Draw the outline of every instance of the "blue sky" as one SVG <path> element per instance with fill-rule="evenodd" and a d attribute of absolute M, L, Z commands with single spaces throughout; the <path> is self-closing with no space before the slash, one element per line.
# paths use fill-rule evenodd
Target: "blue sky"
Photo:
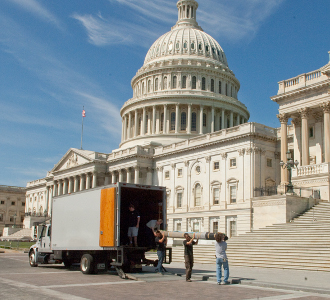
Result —
<path fill-rule="evenodd" d="M 120 142 L 121 130 L 120 107 L 132 96 L 131 79 L 142 65 L 148 49 L 159 36 L 170 30 L 177 20 L 176 0 L 0 0 L 0 105 L 1 109 L 0 124 L 0 185 L 25 186 L 28 181 L 44 177 L 70 148 L 79 148 L 81 136 L 81 112 L 84 105 L 85 111 L 83 149 L 108 153 L 117 148 Z M 247 107 L 251 114 L 250 121 L 274 127 L 280 126 L 276 116 L 278 106 L 268 98 L 277 94 L 278 82 L 319 68 L 328 63 L 330 46 L 329 0 L 199 0 L 197 20 L 202 28 L 219 42 L 226 54 L 229 65 L 242 85 L 238 97 Z"/>

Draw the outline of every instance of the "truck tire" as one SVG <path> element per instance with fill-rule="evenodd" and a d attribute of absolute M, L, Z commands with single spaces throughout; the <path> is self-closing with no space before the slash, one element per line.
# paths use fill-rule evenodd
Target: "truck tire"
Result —
<path fill-rule="evenodd" d="M 29 256 L 29 263 L 31 267 L 37 267 L 38 265 L 36 262 L 36 256 L 34 251 L 30 251 Z"/>
<path fill-rule="evenodd" d="M 84 254 L 81 259 L 80 266 L 81 272 L 84 274 L 93 274 L 95 271 L 95 266 L 93 256 L 89 254 Z"/>

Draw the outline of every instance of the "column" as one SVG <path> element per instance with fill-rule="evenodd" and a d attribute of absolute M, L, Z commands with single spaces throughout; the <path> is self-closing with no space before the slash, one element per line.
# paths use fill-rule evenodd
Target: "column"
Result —
<path fill-rule="evenodd" d="M 44 210 L 47 211 L 47 216 L 48 214 L 49 201 L 50 195 L 50 186 L 46 186 L 45 201 L 46 199 Z"/>
<path fill-rule="evenodd" d="M 109 185 L 110 181 L 109 183 L 109 172 L 106 172 L 105 174 L 105 178 L 104 185 Z"/>
<path fill-rule="evenodd" d="M 77 192 L 79 188 L 79 177 L 77 174 L 74 178 L 74 192 Z"/>
<path fill-rule="evenodd" d="M 80 191 L 84 190 L 85 188 L 85 176 L 86 175 L 82 174 L 80 176 Z"/>
<path fill-rule="evenodd" d="M 90 189 L 91 185 L 91 178 L 90 173 L 86 173 L 86 189 Z"/>
<path fill-rule="evenodd" d="M 221 129 L 225 129 L 225 111 L 226 110 L 222 109 L 221 120 Z"/>
<path fill-rule="evenodd" d="M 192 110 L 191 112 L 192 108 L 192 105 L 190 104 L 188 104 L 188 110 L 187 123 L 188 121 L 187 128 L 187 133 L 190 134 L 191 134 L 191 122 L 192 120 L 191 121 Z"/>
<path fill-rule="evenodd" d="M 138 136 L 138 127 L 139 129 L 138 122 L 138 112 L 139 111 L 135 110 L 135 118 L 134 120 L 135 124 L 134 133 L 134 137 Z"/>
<path fill-rule="evenodd" d="M 137 165 L 134 169 L 135 175 L 134 182 L 135 184 L 139 184 L 139 171 L 140 169 Z"/>
<path fill-rule="evenodd" d="M 128 115 L 129 115 L 128 122 L 128 128 L 127 139 L 130 139 L 131 138 L 131 134 L 132 122 L 131 112 L 129 112 Z"/>
<path fill-rule="evenodd" d="M 147 170 L 147 178 L 146 182 L 147 180 L 146 184 L 148 185 L 152 185 L 152 168 L 148 167 Z"/>
<path fill-rule="evenodd" d="M 287 137 L 287 128 L 288 116 L 285 114 L 280 114 L 276 116 L 279 118 L 281 125 L 281 162 L 282 160 L 285 164 L 287 161 L 286 154 L 288 150 Z M 288 183 L 288 173 L 287 169 L 285 169 L 281 168 L 281 185 L 284 185 Z"/>
<path fill-rule="evenodd" d="M 142 129 L 142 135 L 145 135 L 146 133 L 146 107 L 143 107 L 143 114 Z"/>
<path fill-rule="evenodd" d="M 299 112 L 301 116 L 301 120 L 302 122 L 301 127 L 302 133 L 301 131 L 302 139 L 302 166 L 310 165 L 309 164 L 309 145 L 308 118 L 308 109 L 306 108 L 302 108 L 304 109 L 299 110 Z"/>
<path fill-rule="evenodd" d="M 126 169 L 127 178 L 126 182 L 128 183 L 132 183 L 131 178 L 131 169 L 129 168 Z"/>
<path fill-rule="evenodd" d="M 92 188 L 96 188 L 97 186 L 97 173 L 95 170 L 93 173 L 92 184 Z"/>
<path fill-rule="evenodd" d="M 156 122 L 156 107 L 154 104 L 153 108 L 152 123 L 152 134 L 155 134 Z"/>
<path fill-rule="evenodd" d="M 200 131 L 199 129 L 200 134 L 203 134 L 203 107 L 201 104 L 200 109 L 200 129 L 199 127 Z"/>
<path fill-rule="evenodd" d="M 125 115 L 124 118 L 124 132 L 123 136 L 124 140 L 127 140 L 127 115 Z"/>
<path fill-rule="evenodd" d="M 214 118 L 215 114 L 214 107 L 212 107 L 211 110 L 211 132 L 212 134 L 215 130 L 215 125 L 214 121 L 215 117 Z"/>
<path fill-rule="evenodd" d="M 230 114 L 230 128 L 234 126 L 233 123 L 233 111 L 231 111 Z"/>
<path fill-rule="evenodd" d="M 163 133 L 167 134 L 167 106 L 165 103 L 164 108 L 164 120 L 163 129 Z"/>
<path fill-rule="evenodd" d="M 73 189 L 73 179 L 74 178 L 70 177 L 68 179 L 69 186 L 68 189 L 68 193 L 71 194 Z"/>
<path fill-rule="evenodd" d="M 63 189 L 62 180 L 60 180 L 62 179 L 58 180 L 58 194 L 59 196 L 63 194 Z"/>
<path fill-rule="evenodd" d="M 52 209 L 51 210 L 52 206 L 53 192 L 53 186 L 50 186 L 49 189 L 50 189 L 49 192 L 49 200 L 47 209 L 48 213 L 48 216 L 50 216 Z"/>
<path fill-rule="evenodd" d="M 237 126 L 240 125 L 240 116 L 241 115 L 237 114 L 236 123 Z"/>
<path fill-rule="evenodd" d="M 109 184 L 113 183 L 113 173 L 111 172 L 109 172 Z"/>
<path fill-rule="evenodd" d="M 57 181 L 54 181 L 53 190 L 53 197 L 57 196 L 58 194 L 58 188 Z"/>
<path fill-rule="evenodd" d="M 123 182 L 123 171 L 121 168 L 119 171 L 119 182 Z"/>
<path fill-rule="evenodd" d="M 177 102 L 176 107 L 176 112 L 175 127 L 175 133 L 179 133 L 179 129 L 180 123 L 179 124 L 180 118 L 179 105 Z"/>
<path fill-rule="evenodd" d="M 324 161 L 325 163 L 329 163 L 330 161 L 330 102 L 328 102 L 322 104 L 322 108 L 324 113 Z"/>
<path fill-rule="evenodd" d="M 67 194 L 68 192 L 68 180 L 67 179 L 63 179 L 63 194 Z"/>

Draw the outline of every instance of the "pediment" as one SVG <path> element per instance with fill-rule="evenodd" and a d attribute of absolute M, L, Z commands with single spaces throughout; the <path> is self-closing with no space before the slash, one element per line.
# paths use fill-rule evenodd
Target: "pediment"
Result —
<path fill-rule="evenodd" d="M 80 150 L 71 148 L 62 158 L 54 167 L 51 172 L 55 172 L 65 170 L 79 166 L 93 161 L 94 160 L 84 154 L 84 150 Z"/>

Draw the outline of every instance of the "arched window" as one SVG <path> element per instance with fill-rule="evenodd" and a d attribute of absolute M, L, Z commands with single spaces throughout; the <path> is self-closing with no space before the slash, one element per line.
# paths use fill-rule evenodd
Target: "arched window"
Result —
<path fill-rule="evenodd" d="M 161 114 L 160 127 L 160 131 L 164 131 L 164 113 Z"/>
<path fill-rule="evenodd" d="M 157 91 L 158 89 L 158 78 L 156 78 L 155 81 L 155 85 L 154 90 Z"/>
<path fill-rule="evenodd" d="M 183 76 L 182 79 L 182 88 L 186 88 L 186 81 L 187 77 L 185 76 Z"/>
<path fill-rule="evenodd" d="M 182 112 L 181 115 L 181 129 L 182 131 L 186 130 L 186 124 L 187 126 L 186 121 L 186 112 Z"/>
<path fill-rule="evenodd" d="M 206 90 L 206 80 L 204 76 L 202 79 L 202 90 Z"/>
<path fill-rule="evenodd" d="M 148 93 L 150 93 L 151 87 L 151 80 L 148 80 L 148 85 L 147 89 Z"/>
<path fill-rule="evenodd" d="M 174 131 L 175 130 L 176 116 L 175 112 L 172 112 L 171 115 L 171 131 Z"/>
<path fill-rule="evenodd" d="M 196 131 L 197 129 L 197 116 L 195 112 L 193 112 L 192 115 L 191 131 Z"/>
<path fill-rule="evenodd" d="M 183 45 L 184 49 L 187 49 L 187 42 L 184 42 L 184 47 Z"/>
<path fill-rule="evenodd" d="M 167 89 L 167 77 L 164 77 L 163 84 L 163 89 Z"/>
<path fill-rule="evenodd" d="M 214 92 L 214 79 L 211 79 L 211 92 Z"/>
<path fill-rule="evenodd" d="M 195 43 L 193 41 L 191 44 L 191 50 L 195 50 Z"/>
<path fill-rule="evenodd" d="M 194 202 L 195 206 L 201 206 L 201 186 L 198 182 L 198 185 L 197 183 L 195 187 Z"/>
<path fill-rule="evenodd" d="M 177 76 L 173 76 L 172 83 L 172 87 L 173 89 L 177 88 Z"/>
<path fill-rule="evenodd" d="M 223 93 L 222 92 L 221 85 L 222 85 L 220 80 L 219 82 L 219 94 Z"/>
<path fill-rule="evenodd" d="M 206 127 L 207 122 L 207 118 L 206 113 L 203 113 L 203 127 Z"/>
<path fill-rule="evenodd" d="M 192 79 L 192 89 L 196 89 L 196 76 L 193 76 Z"/>
<path fill-rule="evenodd" d="M 200 42 L 199 46 L 199 50 L 202 50 L 202 44 Z"/>

